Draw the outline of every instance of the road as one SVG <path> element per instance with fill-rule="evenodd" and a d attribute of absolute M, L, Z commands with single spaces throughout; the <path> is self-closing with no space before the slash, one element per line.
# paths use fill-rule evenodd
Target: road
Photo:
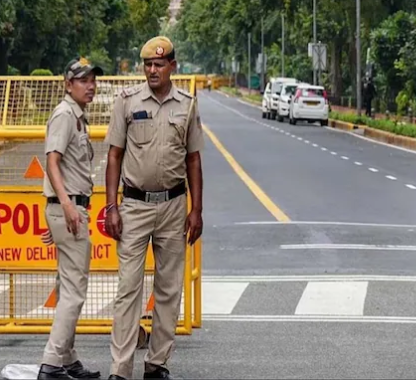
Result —
<path fill-rule="evenodd" d="M 192 336 L 178 338 L 170 365 L 173 373 L 190 379 L 257 378 L 308 379 L 416 378 L 416 366 L 413 353 L 416 323 L 416 202 L 415 154 L 366 140 L 351 134 L 306 124 L 294 126 L 271 120 L 263 120 L 257 107 L 213 91 L 199 93 L 199 104 L 206 134 L 206 144 L 203 156 L 204 176 L 203 303 L 203 328 L 194 330 Z M 9 363 L 35 363 L 40 360 L 47 336 L 3 336 L 0 342 L 0 368 Z M 78 336 L 77 343 L 81 356 L 87 365 L 101 370 L 104 378 L 108 376 L 110 357 L 108 336 Z M 137 352 L 136 376 L 142 377 L 144 349 Z M 100 176 L 105 163 L 100 162 L 97 172 Z"/>

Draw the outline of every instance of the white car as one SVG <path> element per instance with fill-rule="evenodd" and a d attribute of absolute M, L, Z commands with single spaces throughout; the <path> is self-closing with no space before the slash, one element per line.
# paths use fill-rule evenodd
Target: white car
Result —
<path fill-rule="evenodd" d="M 262 106 L 262 117 L 270 119 L 276 119 L 278 105 L 277 105 L 280 94 L 282 90 L 283 83 L 298 83 L 298 80 L 294 78 L 286 78 L 280 77 L 278 78 L 271 78 L 267 84 L 263 95 Z"/>
<path fill-rule="evenodd" d="M 310 123 L 319 121 L 322 126 L 328 126 L 328 121 L 329 105 L 325 88 L 321 86 L 315 86 L 307 84 L 302 84 L 297 87 L 296 94 L 292 97 L 290 104 L 289 120 L 290 124 L 296 125 L 297 121 L 306 121 Z"/>
<path fill-rule="evenodd" d="M 283 122 L 285 117 L 288 118 L 289 116 L 291 98 L 295 95 L 298 85 L 299 84 L 291 83 L 284 83 L 279 97 L 278 96 L 277 107 L 277 119 L 279 122 Z"/>

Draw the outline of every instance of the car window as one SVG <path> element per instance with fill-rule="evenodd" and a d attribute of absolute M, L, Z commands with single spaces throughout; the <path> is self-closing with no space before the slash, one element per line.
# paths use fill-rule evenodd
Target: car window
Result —
<path fill-rule="evenodd" d="M 279 94 L 279 96 L 282 90 L 282 83 L 276 82 L 272 84 L 272 93 L 275 94 Z"/>
<path fill-rule="evenodd" d="M 296 85 L 290 86 L 285 86 L 282 91 L 282 95 L 294 95 L 296 91 L 297 87 Z"/>
<path fill-rule="evenodd" d="M 300 96 L 305 97 L 324 97 L 324 90 L 320 89 L 317 89 L 305 88 L 300 90 Z"/>

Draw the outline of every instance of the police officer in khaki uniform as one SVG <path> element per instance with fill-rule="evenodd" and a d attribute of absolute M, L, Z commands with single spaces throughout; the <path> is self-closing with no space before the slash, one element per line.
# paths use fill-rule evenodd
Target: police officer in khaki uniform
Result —
<path fill-rule="evenodd" d="M 59 295 L 54 321 L 48 342 L 45 348 L 41 367 L 37 379 L 46 380 L 51 379 L 96 378 L 100 377 L 100 372 L 92 372 L 83 367 L 74 348 L 75 332 L 77 322 L 86 297 L 91 253 L 91 245 L 88 226 L 88 208 L 93 186 L 91 175 L 92 148 L 87 131 L 87 123 L 84 111 L 86 105 L 92 101 L 96 90 L 96 75 L 103 75 L 102 69 L 91 65 L 84 59 L 74 59 L 65 68 L 65 80 L 66 94 L 64 99 L 54 110 L 48 121 L 46 133 L 45 152 L 47 156 L 46 173 L 44 183 L 44 194 L 47 198 L 46 219 L 52 239 L 45 235 L 45 241 L 48 245 L 53 241 L 57 248 L 58 273 L 57 286 Z"/>
<path fill-rule="evenodd" d="M 189 243 L 193 244 L 202 234 L 202 174 L 200 152 L 203 147 L 203 136 L 198 109 L 194 98 L 188 93 L 176 87 L 170 80 L 170 75 L 176 68 L 175 53 L 171 40 L 161 35 L 148 41 L 141 50 L 147 82 L 125 90 L 116 100 L 106 140 L 110 145 L 107 167 L 107 201 L 106 230 L 118 242 L 117 247 L 119 262 L 119 285 L 114 307 L 114 317 L 111 346 L 112 362 L 110 380 L 132 378 L 134 354 L 138 339 L 138 324 L 142 314 L 142 297 L 146 251 L 151 237 L 155 261 L 154 289 L 155 305 L 153 310 L 152 331 L 146 356 L 144 378 L 154 378 L 171 379 L 167 365 L 174 340 L 176 326 L 180 308 L 184 274 L 184 263 L 187 233 L 189 233 Z M 193 208 L 187 216 L 186 179 L 189 186 Z M 123 184 L 123 197 L 120 205 L 116 202 L 120 176 Z"/>

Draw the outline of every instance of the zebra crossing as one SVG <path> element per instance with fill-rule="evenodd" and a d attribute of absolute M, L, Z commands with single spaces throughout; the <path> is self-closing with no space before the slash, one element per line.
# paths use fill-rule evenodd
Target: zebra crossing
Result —
<path fill-rule="evenodd" d="M 202 283 L 202 312 L 204 320 L 257 320 L 285 320 L 314 321 L 318 320 L 339 321 L 390 321 L 402 323 L 416 323 L 416 277 L 396 276 L 252 276 L 243 277 L 232 276 L 204 276 Z M 54 278 L 30 282 L 20 280 L 13 284 L 14 307 L 13 314 L 20 318 L 53 318 L 55 308 L 45 307 L 45 302 L 54 286 Z M 80 318 L 111 318 L 113 304 L 117 288 L 117 278 L 91 278 L 86 301 Z M 10 312 L 10 287 L 4 282 L 0 286 L 0 318 L 5 318 Z M 144 309 L 151 294 L 152 286 L 150 277 L 146 279 L 143 301 Z"/>

